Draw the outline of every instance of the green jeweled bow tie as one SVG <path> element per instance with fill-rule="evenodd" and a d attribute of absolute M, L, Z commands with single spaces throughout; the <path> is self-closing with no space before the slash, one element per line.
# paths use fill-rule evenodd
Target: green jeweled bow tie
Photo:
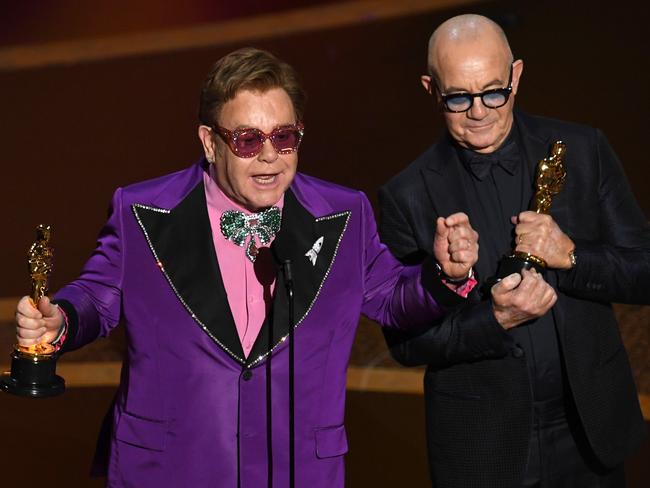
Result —
<path fill-rule="evenodd" d="M 221 231 L 226 239 L 241 247 L 245 244 L 247 237 L 251 236 L 248 245 L 246 248 L 246 255 L 251 262 L 255 262 L 258 251 L 255 242 L 256 236 L 261 244 L 268 244 L 279 230 L 281 221 L 281 213 L 278 207 L 273 206 L 259 213 L 247 215 L 240 211 L 234 210 L 230 210 L 223 213 L 220 219 L 220 225 Z"/>

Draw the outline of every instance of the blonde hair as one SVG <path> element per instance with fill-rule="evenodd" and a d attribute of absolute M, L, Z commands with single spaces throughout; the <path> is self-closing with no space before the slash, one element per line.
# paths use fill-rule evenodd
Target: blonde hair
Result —
<path fill-rule="evenodd" d="M 296 71 L 290 65 L 264 50 L 248 47 L 231 52 L 217 61 L 213 66 L 204 83 L 201 91 L 199 107 L 199 120 L 203 125 L 213 126 L 217 120 L 224 104 L 235 98 L 240 90 L 250 90 L 263 92 L 275 88 L 281 88 L 285 90 L 292 102 L 297 119 L 302 121 L 306 97 L 305 93 L 301 85 Z"/>

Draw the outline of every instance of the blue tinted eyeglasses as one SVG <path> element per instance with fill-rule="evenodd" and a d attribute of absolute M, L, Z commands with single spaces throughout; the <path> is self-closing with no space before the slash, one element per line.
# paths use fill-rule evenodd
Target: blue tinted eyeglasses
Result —
<path fill-rule="evenodd" d="M 512 91 L 512 81 L 513 67 L 511 63 L 508 87 L 488 90 L 478 93 L 454 93 L 445 95 L 440 92 L 441 100 L 441 104 L 444 110 L 455 113 L 460 113 L 468 111 L 473 105 L 475 98 L 479 97 L 484 105 L 489 108 L 499 108 L 507 103 Z"/>

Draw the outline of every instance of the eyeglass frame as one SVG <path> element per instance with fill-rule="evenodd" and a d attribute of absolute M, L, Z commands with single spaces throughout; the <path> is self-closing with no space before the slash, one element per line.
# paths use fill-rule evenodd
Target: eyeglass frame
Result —
<path fill-rule="evenodd" d="M 231 130 L 218 125 L 209 126 L 213 132 L 221 137 L 228 146 L 232 153 L 241 158 L 251 158 L 257 156 L 262 152 L 264 143 L 269 139 L 273 148 L 279 154 L 289 154 L 297 151 L 304 135 L 304 124 L 299 121 L 293 124 L 281 125 L 276 127 L 268 134 L 260 129 L 253 127 L 242 127 Z M 245 131 L 250 131 L 252 130 L 262 136 L 262 143 L 258 152 L 248 155 L 238 154 L 235 144 L 237 137 Z M 298 141 L 295 148 L 282 149 L 280 150 L 274 145 L 272 137 L 275 132 L 283 129 L 294 129 L 298 131 Z"/>
<path fill-rule="evenodd" d="M 450 113 L 463 113 L 468 111 L 473 107 L 475 98 L 480 98 L 484 107 L 492 109 L 497 109 L 507 104 L 512 93 L 512 82 L 514 62 L 513 60 L 510 67 L 510 72 L 507 87 L 486 90 L 478 93 L 468 93 L 460 92 L 449 94 L 443 94 L 436 83 L 436 88 L 440 96 L 440 104 L 443 109 L 444 110 Z M 470 98 L 470 104 L 468 108 L 464 110 L 451 110 L 447 105 L 447 101 L 450 97 L 461 96 Z M 491 107 L 485 104 L 483 97 L 495 93 L 500 93 L 504 95 L 505 99 L 504 103 L 495 107 Z"/>

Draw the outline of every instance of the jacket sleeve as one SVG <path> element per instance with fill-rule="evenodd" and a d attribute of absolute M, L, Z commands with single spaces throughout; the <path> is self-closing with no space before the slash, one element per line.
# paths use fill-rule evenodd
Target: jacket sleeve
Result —
<path fill-rule="evenodd" d="M 62 348 L 62 352 L 79 348 L 97 338 L 106 336 L 119 323 L 121 307 L 121 288 L 123 273 L 122 191 L 118 189 L 114 194 L 109 212 L 109 218 L 99 234 L 97 245 L 78 278 L 61 289 L 55 295 L 55 301 L 66 312 L 68 323 L 68 333 Z"/>
<path fill-rule="evenodd" d="M 598 130 L 594 130 L 594 152 L 592 156 L 595 160 L 594 171 L 598 171 L 598 219 L 600 238 L 596 240 L 588 240 L 572 237 L 576 245 L 576 265 L 572 270 L 558 273 L 560 291 L 574 297 L 593 301 L 650 304 L 650 227 L 647 220 L 635 199 L 618 158 L 602 133 Z"/>
<path fill-rule="evenodd" d="M 365 195 L 361 194 L 361 242 L 363 290 L 362 313 L 368 317 L 387 327 L 402 329 L 421 329 L 444 315 L 446 309 L 461 303 L 465 300 L 450 290 L 436 277 L 435 268 L 431 259 L 417 266 L 404 266 L 394 257 L 385 245 L 380 242 L 372 209 Z"/>
<path fill-rule="evenodd" d="M 479 302 L 465 301 L 460 303 L 445 316 L 434 322 L 424 331 L 407 332 L 383 330 L 393 359 L 406 366 L 414 366 L 428 364 L 437 364 L 444 365 L 493 357 L 504 357 L 511 347 L 511 339 L 495 319 L 490 302 Z M 409 221 L 403 207 L 398 204 L 388 187 L 381 187 L 379 194 L 381 218 L 380 230 L 383 241 L 400 261 L 407 262 L 422 258 L 425 253 L 419 249 L 415 235 L 414 224 Z M 436 217 L 432 214 L 431 218 L 432 226 Z"/>

